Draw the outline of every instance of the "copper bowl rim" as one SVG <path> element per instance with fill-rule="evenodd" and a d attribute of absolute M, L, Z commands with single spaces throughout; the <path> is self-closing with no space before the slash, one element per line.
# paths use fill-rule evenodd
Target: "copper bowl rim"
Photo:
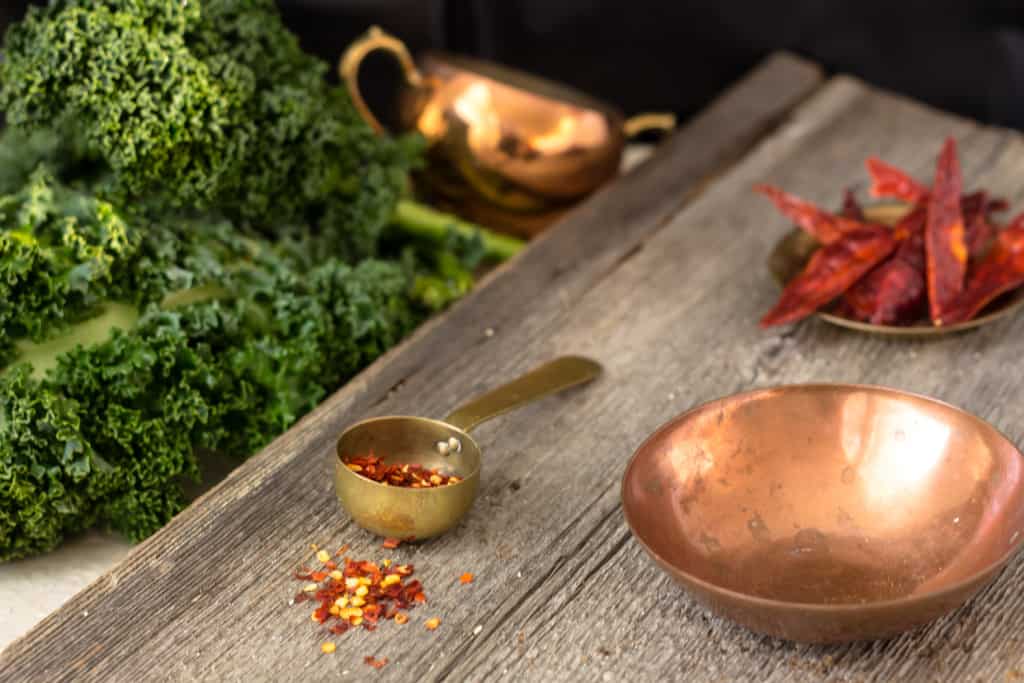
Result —
<path fill-rule="evenodd" d="M 955 411 L 991 430 L 1006 442 L 1020 458 L 1024 458 L 1019 448 L 1000 430 L 982 418 L 947 402 L 918 393 L 874 384 L 813 382 L 771 386 L 736 393 L 704 402 L 685 411 L 661 425 L 636 448 L 623 474 L 620 495 L 624 517 L 634 538 L 654 560 L 672 574 L 709 592 L 723 595 L 763 607 L 778 609 L 797 609 L 826 613 L 861 611 L 866 608 L 885 608 L 905 606 L 928 599 L 960 593 L 1006 565 L 1024 544 L 1023 532 L 998 559 L 957 582 L 927 593 L 899 598 L 862 603 L 838 603 L 834 604 L 806 603 L 777 600 L 740 592 L 711 583 L 679 568 L 660 555 L 642 538 L 632 520 L 626 500 L 626 484 L 639 456 L 646 448 L 648 444 L 693 415 L 713 405 L 727 400 L 754 396 L 765 393 L 798 389 L 865 390 L 918 399 Z"/>
<path fill-rule="evenodd" d="M 426 65 L 433 61 L 461 72 L 511 88 L 532 94 L 542 99 L 594 112 L 619 119 L 625 119 L 624 113 L 613 105 L 566 84 L 495 62 L 440 50 L 428 50 L 421 53 L 420 60 Z"/>
<path fill-rule="evenodd" d="M 397 419 L 411 419 L 430 422 L 444 427 L 460 434 L 462 438 L 467 439 L 477 451 L 478 455 L 476 464 L 470 473 L 463 475 L 459 482 L 442 487 L 420 488 L 387 486 L 366 477 L 361 477 L 344 466 L 342 469 L 363 482 L 382 488 L 386 488 L 395 491 L 401 490 L 414 494 L 420 494 L 462 486 L 480 474 L 482 462 L 482 451 L 476 441 L 466 432 L 442 420 L 408 415 L 384 415 L 358 421 L 345 429 L 337 438 L 334 457 L 337 461 L 337 466 L 340 467 L 346 464 L 340 452 L 342 438 L 351 431 L 359 427 L 369 424 Z"/>

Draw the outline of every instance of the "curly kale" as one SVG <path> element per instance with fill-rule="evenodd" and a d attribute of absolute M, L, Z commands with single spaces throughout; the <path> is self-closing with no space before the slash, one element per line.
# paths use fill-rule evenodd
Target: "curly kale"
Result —
<path fill-rule="evenodd" d="M 152 533 L 184 507 L 182 476 L 198 476 L 197 450 L 206 448 L 242 455 L 257 451 L 320 402 L 326 395 L 400 340 L 424 315 L 407 296 L 408 279 L 396 264 L 368 261 L 353 267 L 336 260 L 323 263 L 307 273 L 298 273 L 273 257 L 236 279 L 231 301 L 205 301 L 166 311 L 152 305 L 130 331 L 115 330 L 108 342 L 76 348 L 59 356 L 56 368 L 41 378 L 33 378 L 28 364 L 15 365 L 0 377 L 0 561 L 45 551 L 57 545 L 64 535 L 97 525 L 113 528 L 136 541 Z"/>
<path fill-rule="evenodd" d="M 40 342 L 66 323 L 78 321 L 105 299 L 112 284 L 112 272 L 120 261 L 131 257 L 138 246 L 139 239 L 130 239 L 125 223 L 109 203 L 69 189 L 55 182 L 42 165 L 17 193 L 0 197 L 0 223 L 5 227 L 0 233 L 0 328 L 9 340 L 24 336 Z"/>
<path fill-rule="evenodd" d="M 111 166 L 118 188 L 127 196 L 155 197 L 172 208 L 209 209 L 271 229 L 284 225 L 316 223 L 354 257 L 372 254 L 379 232 L 391 218 L 412 161 L 403 144 L 378 136 L 360 119 L 344 90 L 325 83 L 325 65 L 302 51 L 294 35 L 284 27 L 272 0 L 194 0 L 188 3 L 159 0 L 66 0 L 35 9 L 7 32 L 5 61 L 0 66 L 0 101 L 12 126 L 30 129 L 49 127 L 53 120 L 73 120 L 91 149 Z"/>
<path fill-rule="evenodd" d="M 154 532 L 187 503 L 181 484 L 198 476 L 200 452 L 211 449 L 246 457 L 264 446 L 431 314 L 467 292 L 473 283 L 469 270 L 480 258 L 503 259 L 521 245 L 400 198 L 417 153 L 412 144 L 373 135 L 342 90 L 325 85 L 323 65 L 306 55 L 283 27 L 271 0 L 53 0 L 9 29 L 0 68 L 0 104 L 11 127 L 0 134 L 0 562 L 46 551 L 74 532 L 100 525 L 137 540 Z M 384 239 L 387 223 L 399 226 Z"/>

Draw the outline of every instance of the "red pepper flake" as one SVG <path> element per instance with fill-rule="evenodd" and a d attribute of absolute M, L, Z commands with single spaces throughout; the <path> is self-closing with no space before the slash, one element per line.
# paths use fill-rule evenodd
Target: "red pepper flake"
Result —
<path fill-rule="evenodd" d="M 335 554 L 335 557 L 340 557 L 349 549 L 349 545 L 345 544 L 338 549 Z"/>
<path fill-rule="evenodd" d="M 364 663 L 378 670 L 382 668 L 388 664 L 388 657 L 383 657 L 379 660 L 372 656 L 366 656 L 364 659 Z"/>
<path fill-rule="evenodd" d="M 472 583 L 474 579 L 474 575 L 468 572 L 462 574 L 459 579 L 461 584 L 467 584 Z"/>
<path fill-rule="evenodd" d="M 331 560 L 328 560 L 328 561 L 324 563 L 325 568 L 329 570 L 335 570 L 337 567 L 337 563 Z"/>
<path fill-rule="evenodd" d="M 391 486 L 417 488 L 428 488 L 455 484 L 461 481 L 460 477 L 440 469 L 429 469 L 417 464 L 411 464 L 391 465 L 383 463 L 382 459 L 372 455 L 353 458 L 346 462 L 346 466 L 356 474 L 382 484 Z"/>
<path fill-rule="evenodd" d="M 385 549 L 394 549 L 398 548 L 401 543 L 400 539 L 394 538 L 386 538 L 381 545 Z"/>

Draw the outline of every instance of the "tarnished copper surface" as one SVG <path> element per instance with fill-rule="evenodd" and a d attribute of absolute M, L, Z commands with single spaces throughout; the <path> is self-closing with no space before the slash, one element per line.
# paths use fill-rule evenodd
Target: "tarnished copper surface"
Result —
<path fill-rule="evenodd" d="M 714 401 L 682 415 L 660 429 L 639 448 L 625 472 L 622 494 L 625 516 L 636 537 L 659 565 L 713 610 L 756 631 L 799 641 L 838 642 L 887 636 L 921 625 L 960 605 L 990 580 L 1024 541 L 1024 461 L 1018 450 L 987 422 L 941 402 L 885 388 L 850 385 L 799 385 L 757 391 Z"/>
<path fill-rule="evenodd" d="M 676 123 L 671 114 L 643 114 L 628 120 L 615 108 L 568 87 L 488 62 L 449 54 L 427 53 L 416 63 L 400 40 L 374 27 L 345 51 L 338 68 L 360 113 L 378 131 L 383 128 L 360 94 L 358 75 L 361 61 L 374 50 L 384 50 L 396 57 L 403 70 L 406 81 L 398 102 L 402 130 L 418 132 L 427 139 L 434 167 L 428 177 L 437 192 L 457 193 L 464 187 L 504 211 L 511 219 L 518 213 L 548 212 L 582 198 L 616 175 L 626 137 L 648 130 L 670 131 Z"/>

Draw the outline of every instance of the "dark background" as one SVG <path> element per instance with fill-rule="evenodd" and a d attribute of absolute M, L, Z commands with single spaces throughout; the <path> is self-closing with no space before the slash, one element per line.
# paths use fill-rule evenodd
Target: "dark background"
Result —
<path fill-rule="evenodd" d="M 695 2 L 652 0 L 278 0 L 288 26 L 298 33 L 305 48 L 334 64 L 344 47 L 374 22 L 404 39 L 416 53 L 428 47 L 477 55 L 556 79 L 613 102 L 628 112 L 672 110 L 685 117 L 701 108 L 708 100 L 774 49 L 787 49 L 816 60 L 830 70 L 846 72 L 942 108 L 987 122 L 1024 128 L 1024 0 L 793 0 L 773 3 L 744 0 L 706 0 Z M 398 76 L 382 56 L 371 60 L 366 85 L 380 98 Z M 26 3 L 6 2 L 0 12 L 0 24 L 20 16 Z"/>

